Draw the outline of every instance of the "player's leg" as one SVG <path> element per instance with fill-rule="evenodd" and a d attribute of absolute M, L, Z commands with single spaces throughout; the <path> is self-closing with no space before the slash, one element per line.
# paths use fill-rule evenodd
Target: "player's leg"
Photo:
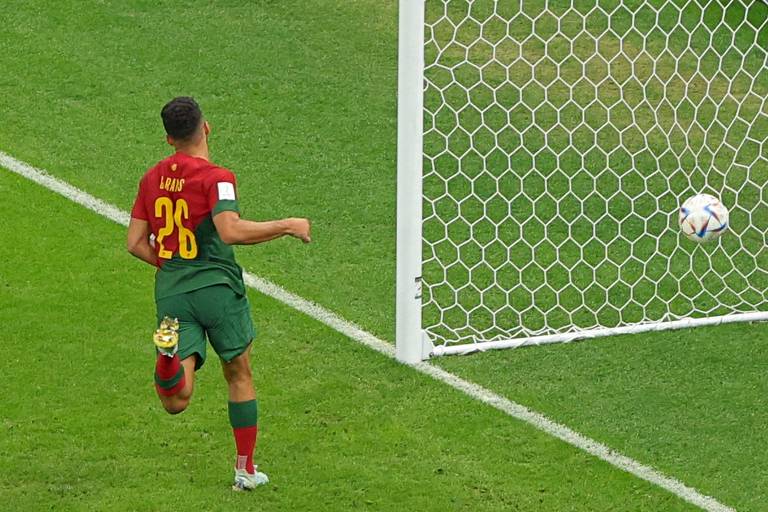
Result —
<path fill-rule="evenodd" d="M 155 372 L 155 383 L 157 394 L 165 410 L 170 414 L 177 414 L 183 412 L 189 404 L 194 388 L 194 378 L 197 355 L 194 354 L 179 362 L 179 355 L 175 354 L 175 359 L 168 361 L 168 357 L 159 354 Z M 171 381 L 170 385 L 163 386 L 163 376 L 172 376 L 167 379 Z M 173 381 L 178 381 L 174 386 Z"/>
<path fill-rule="evenodd" d="M 182 294 L 162 299 L 157 302 L 157 311 L 159 326 L 155 333 L 153 340 L 157 348 L 157 355 L 154 378 L 156 391 L 161 402 L 166 411 L 171 414 L 178 414 L 186 409 L 193 393 L 195 371 L 201 367 L 205 360 L 206 343 L 204 329 L 195 318 L 189 303 L 190 299 L 189 294 Z"/>
<path fill-rule="evenodd" d="M 228 386 L 228 411 L 230 423 L 233 430 L 237 450 L 236 469 L 245 471 L 252 474 L 255 470 L 253 462 L 253 457 L 258 431 L 258 408 L 252 378 L 249 355 L 250 346 L 246 351 L 228 362 L 222 361 L 223 373 Z"/>
<path fill-rule="evenodd" d="M 255 334 L 250 311 L 250 306 L 246 297 L 237 294 L 226 286 L 211 287 L 207 294 L 209 300 L 213 300 L 220 307 L 217 320 L 211 322 L 207 331 L 210 342 L 221 359 L 224 376 L 227 382 L 229 395 L 228 408 L 230 423 L 232 427 L 237 451 L 234 488 L 238 490 L 248 490 L 269 481 L 264 473 L 258 472 L 252 460 L 258 432 L 258 406 L 254 389 L 249 355 L 251 342 Z"/>
<path fill-rule="evenodd" d="M 221 361 L 223 372 L 228 385 L 228 391 L 229 401 L 235 403 L 246 402 L 256 400 L 256 395 L 253 383 L 249 356 L 251 347 L 250 343 L 245 350 L 239 355 L 227 362 Z"/>
<path fill-rule="evenodd" d="M 253 461 L 254 453 L 258 432 L 258 404 L 253 383 L 249 356 L 250 350 L 250 344 L 244 352 L 228 361 L 222 360 L 222 367 L 228 387 L 228 408 L 229 418 L 235 440 L 237 454 L 233 490 L 250 490 L 259 485 L 268 483 L 268 475 L 258 471 Z"/>

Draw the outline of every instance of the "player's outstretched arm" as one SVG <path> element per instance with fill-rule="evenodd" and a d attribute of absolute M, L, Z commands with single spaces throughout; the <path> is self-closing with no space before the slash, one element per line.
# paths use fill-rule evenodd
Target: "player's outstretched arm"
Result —
<path fill-rule="evenodd" d="M 311 242 L 310 233 L 311 228 L 309 220 L 304 218 L 288 218 L 279 220 L 258 222 L 242 219 L 237 212 L 223 211 L 212 218 L 222 241 L 230 245 L 238 244 L 247 245 L 265 242 L 287 235 L 295 237 L 306 243 Z"/>
<path fill-rule="evenodd" d="M 157 257 L 154 250 L 151 246 L 149 240 L 150 233 L 149 222 L 139 219 L 131 218 L 129 223 L 126 246 L 129 253 L 138 258 L 153 266 L 157 266 Z"/>

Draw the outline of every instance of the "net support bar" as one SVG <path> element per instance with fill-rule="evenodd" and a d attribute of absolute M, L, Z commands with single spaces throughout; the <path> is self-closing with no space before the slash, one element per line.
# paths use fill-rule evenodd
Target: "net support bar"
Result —
<path fill-rule="evenodd" d="M 673 330 L 693 327 L 717 325 L 740 322 L 768 321 L 768 312 L 751 312 L 704 318 L 686 318 L 680 320 L 631 325 L 612 328 L 605 328 L 542 336 L 536 336 L 516 339 L 481 342 L 472 344 L 450 345 L 441 345 L 434 347 L 430 355 L 434 356 L 453 355 L 463 355 L 471 353 L 497 349 L 515 348 L 531 345 L 540 345 L 556 343 L 563 343 L 614 335 L 642 333 L 652 331 Z"/>

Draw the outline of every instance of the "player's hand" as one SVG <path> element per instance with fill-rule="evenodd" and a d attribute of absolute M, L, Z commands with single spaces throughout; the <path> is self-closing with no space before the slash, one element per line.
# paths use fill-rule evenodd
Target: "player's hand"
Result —
<path fill-rule="evenodd" d="M 289 229 L 288 234 L 292 236 L 300 239 L 305 243 L 311 243 L 311 238 L 310 234 L 311 230 L 311 224 L 308 218 L 289 218 Z"/>

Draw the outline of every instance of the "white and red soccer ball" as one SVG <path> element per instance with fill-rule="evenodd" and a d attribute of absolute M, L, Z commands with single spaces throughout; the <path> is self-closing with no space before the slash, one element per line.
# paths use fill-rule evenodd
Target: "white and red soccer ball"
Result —
<path fill-rule="evenodd" d="M 728 211 L 718 198 L 709 194 L 698 194 L 684 201 L 679 212 L 679 225 L 682 232 L 688 239 L 698 243 L 714 240 L 727 230 L 729 217 Z"/>

